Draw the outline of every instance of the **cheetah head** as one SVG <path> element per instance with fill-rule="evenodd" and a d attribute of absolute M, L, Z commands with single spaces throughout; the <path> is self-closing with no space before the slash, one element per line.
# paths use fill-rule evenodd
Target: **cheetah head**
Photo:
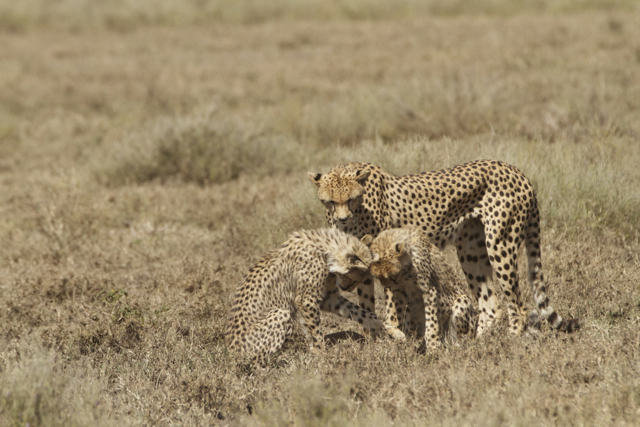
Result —
<path fill-rule="evenodd" d="M 369 170 L 349 168 L 344 166 L 336 166 L 327 174 L 314 173 L 308 172 L 309 179 L 318 187 L 318 194 L 320 201 L 324 204 L 331 223 L 336 225 L 340 228 L 349 224 L 354 217 L 354 213 L 361 203 L 365 191 L 363 185 L 370 174 Z"/>
<path fill-rule="evenodd" d="M 377 255 L 373 254 L 366 245 L 355 237 L 349 240 L 350 244 L 333 250 L 328 255 L 328 262 L 329 272 L 335 274 L 341 278 L 338 283 L 343 290 L 351 290 L 356 284 L 365 280 L 369 275 L 368 269 L 371 264 L 379 259 Z"/>
<path fill-rule="evenodd" d="M 379 259 L 371 263 L 369 271 L 371 275 L 379 279 L 384 287 L 390 287 L 392 281 L 396 279 L 405 269 L 411 266 L 411 258 L 408 252 L 406 242 L 406 237 L 404 233 L 395 231 L 400 229 L 385 230 L 374 239 L 371 235 L 365 235 L 362 240 Z"/>

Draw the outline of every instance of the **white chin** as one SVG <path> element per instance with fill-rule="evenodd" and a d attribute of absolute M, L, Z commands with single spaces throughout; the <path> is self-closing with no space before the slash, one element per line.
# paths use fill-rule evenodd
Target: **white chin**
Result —
<path fill-rule="evenodd" d="M 349 271 L 342 268 L 339 266 L 331 264 L 328 265 L 329 271 L 331 273 L 343 275 L 346 275 L 348 272 Z"/>

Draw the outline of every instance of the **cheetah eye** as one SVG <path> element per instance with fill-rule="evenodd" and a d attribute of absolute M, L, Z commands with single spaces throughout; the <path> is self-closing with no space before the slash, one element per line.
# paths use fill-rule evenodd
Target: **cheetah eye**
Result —
<path fill-rule="evenodd" d="M 357 256 L 354 255 L 350 255 L 348 258 L 348 262 L 351 264 L 364 264 L 362 260 Z"/>
<path fill-rule="evenodd" d="M 328 209 L 332 209 L 334 205 L 334 202 L 330 200 L 325 200 L 321 201 L 325 206 Z"/>

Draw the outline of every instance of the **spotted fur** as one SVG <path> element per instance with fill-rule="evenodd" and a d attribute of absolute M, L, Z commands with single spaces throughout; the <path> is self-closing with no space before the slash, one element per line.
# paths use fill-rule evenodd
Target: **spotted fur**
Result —
<path fill-rule="evenodd" d="M 347 300 L 340 295 L 340 289 L 349 290 L 368 276 L 368 266 L 375 260 L 373 254 L 360 240 L 337 229 L 300 230 L 292 234 L 281 247 L 266 254 L 249 270 L 232 297 L 231 307 L 225 333 L 226 344 L 231 350 L 244 353 L 260 366 L 265 366 L 269 356 L 278 351 L 292 331 L 294 320 L 299 317 L 312 351 L 323 345 L 320 329 L 320 309 L 355 320 L 369 330 L 377 334 L 384 328 L 381 321 L 374 313 L 365 310 Z"/>
<path fill-rule="evenodd" d="M 370 273 L 379 280 L 384 287 L 394 290 L 402 290 L 409 298 L 407 306 L 416 324 L 418 336 L 423 340 L 427 348 L 436 348 L 440 346 L 440 338 L 448 333 L 453 336 L 461 334 L 475 334 L 477 314 L 469 298 L 464 292 L 462 282 L 451 266 L 446 261 L 442 252 L 430 242 L 427 234 L 415 227 L 407 227 L 382 231 L 375 239 L 370 235 L 365 235 L 362 240 L 380 258 L 370 265 Z"/>
<path fill-rule="evenodd" d="M 359 237 L 369 234 L 376 236 L 383 230 L 412 226 L 420 228 L 437 247 L 443 248 L 448 244 L 455 243 L 460 262 L 471 290 L 478 302 L 479 314 L 477 335 L 484 333 L 502 313 L 493 283 L 494 276 L 506 297 L 510 330 L 519 335 L 525 328 L 527 313 L 523 306 L 517 273 L 519 248 L 524 244 L 528 258 L 528 276 L 533 296 L 540 318 L 547 320 L 552 327 L 570 332 L 580 326 L 577 319 L 563 320 L 549 303 L 543 278 L 541 262 L 539 213 L 536 195 L 530 180 L 515 167 L 497 160 L 480 160 L 442 170 L 402 176 L 394 176 L 373 165 L 365 163 L 352 163 L 336 166 L 327 174 L 309 173 L 310 180 L 317 185 L 319 198 L 326 208 L 326 216 L 330 225 Z M 373 293 L 373 284 L 369 282 L 358 286 L 361 304 L 372 312 L 374 308 L 368 300 Z M 392 291 L 386 291 L 387 307 L 386 322 L 396 315 Z"/>

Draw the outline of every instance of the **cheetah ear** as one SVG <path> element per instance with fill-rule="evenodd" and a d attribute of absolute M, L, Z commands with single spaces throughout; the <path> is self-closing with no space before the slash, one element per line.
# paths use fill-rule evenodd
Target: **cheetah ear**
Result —
<path fill-rule="evenodd" d="M 308 172 L 308 176 L 311 181 L 312 182 L 317 185 L 319 186 L 320 185 L 320 181 L 322 177 L 322 175 L 323 174 L 319 173 Z"/>
<path fill-rule="evenodd" d="M 399 254 L 403 254 L 405 250 L 405 244 L 404 242 L 402 243 L 396 244 L 396 250 Z"/>
<path fill-rule="evenodd" d="M 356 173 L 355 180 L 361 183 L 368 178 L 371 172 L 370 170 L 357 170 Z"/>
<path fill-rule="evenodd" d="M 369 246 L 372 244 L 373 240 L 373 236 L 369 234 L 367 234 L 361 238 L 361 240 L 365 245 Z"/>

